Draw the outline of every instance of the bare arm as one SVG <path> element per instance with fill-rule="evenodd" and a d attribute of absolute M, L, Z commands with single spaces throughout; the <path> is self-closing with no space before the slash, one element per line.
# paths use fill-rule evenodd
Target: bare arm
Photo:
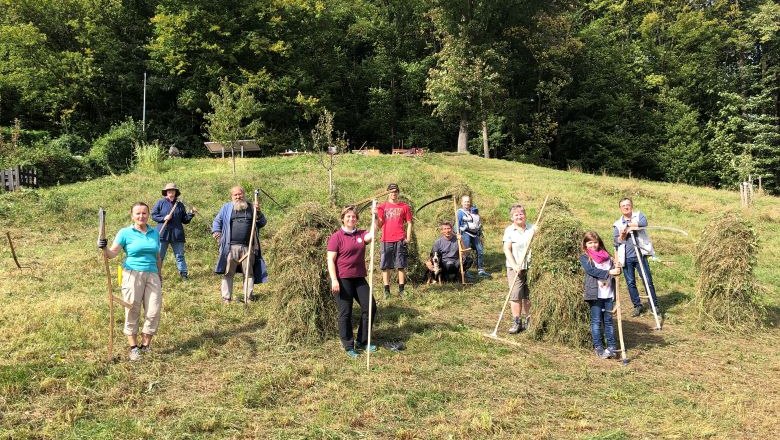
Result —
<path fill-rule="evenodd" d="M 104 254 L 107 258 L 111 259 L 115 257 L 120 253 L 122 249 L 120 245 L 118 243 L 114 242 L 110 247 L 104 249 Z"/>
<path fill-rule="evenodd" d="M 512 241 L 506 241 L 503 246 L 503 249 L 507 262 L 509 262 L 511 267 L 516 271 L 520 271 L 520 266 L 515 260 L 514 256 L 512 252 Z"/>
<path fill-rule="evenodd" d="M 336 270 L 336 258 L 337 252 L 331 251 L 327 251 L 327 260 L 328 272 L 330 277 L 331 283 L 331 292 L 335 294 L 339 292 L 339 285 Z"/>

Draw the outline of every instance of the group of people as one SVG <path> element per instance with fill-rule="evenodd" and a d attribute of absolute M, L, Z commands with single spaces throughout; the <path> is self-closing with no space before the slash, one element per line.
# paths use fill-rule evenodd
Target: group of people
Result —
<path fill-rule="evenodd" d="M 348 356 L 357 357 L 362 350 L 376 351 L 376 346 L 368 342 L 369 326 L 377 309 L 376 301 L 370 301 L 364 249 L 375 239 L 375 227 L 381 230 L 380 262 L 385 298 L 390 297 L 390 270 L 398 271 L 398 295 L 404 294 L 409 242 L 412 236 L 413 217 L 410 206 L 399 199 L 400 187 L 393 183 L 387 186 L 388 200 L 372 209 L 373 222 L 370 230 L 358 229 L 359 211 L 352 205 L 341 210 L 341 226 L 328 238 L 326 259 L 332 292 L 337 305 L 339 334 L 342 345 Z M 179 199 L 181 192 L 174 183 L 168 183 L 161 191 L 163 197 L 151 209 L 143 202 L 134 203 L 130 210 L 131 225 L 120 229 L 110 247 L 106 239 L 99 239 L 98 244 L 106 258 L 113 258 L 124 252 L 125 258 L 122 264 L 122 296 L 126 303 L 124 333 L 128 339 L 130 361 L 138 360 L 151 349 L 151 341 L 157 330 L 162 307 L 163 263 L 169 244 L 173 250 L 180 277 L 187 281 L 188 271 L 184 253 L 185 243 L 184 225 L 189 223 L 198 212 L 194 208 L 189 211 Z M 652 254 L 652 246 L 646 233 L 647 218 L 634 209 L 630 198 L 619 202 L 622 215 L 613 226 L 613 239 L 620 261 L 610 256 L 597 232 L 589 231 L 583 238 L 580 262 L 585 272 L 584 297 L 591 309 L 591 329 L 595 353 L 602 358 L 614 357 L 616 351 L 611 314 L 615 297 L 615 277 L 622 272 L 625 276 L 636 316 L 643 312 L 634 272 L 638 267 L 654 303 L 657 304 L 646 256 Z M 220 290 L 223 303 L 233 302 L 233 278 L 238 271 L 243 273 L 245 299 L 251 299 L 255 281 L 266 282 L 268 277 L 266 266 L 259 244 L 259 230 L 268 223 L 259 206 L 247 201 L 244 189 L 236 185 L 230 192 L 231 200 L 222 206 L 212 223 L 211 231 L 220 248 L 214 272 L 222 275 Z M 506 227 L 502 238 L 512 318 L 509 334 L 520 333 L 528 327 L 530 318 L 530 294 L 527 275 L 531 260 L 530 243 L 537 228 L 526 221 L 526 210 L 521 204 L 514 204 L 509 210 L 510 225 Z M 463 196 L 457 216 L 458 239 L 449 221 L 440 225 L 441 236 L 433 244 L 432 253 L 437 252 L 448 275 L 458 275 L 464 250 L 473 251 L 477 258 L 468 258 L 468 266 L 476 259 L 478 276 L 490 277 L 484 266 L 482 227 L 478 211 L 468 196 Z M 361 307 L 361 318 L 355 341 L 352 326 L 352 310 L 353 300 Z M 148 225 L 150 215 L 158 224 L 153 228 Z M 144 312 L 144 325 L 139 328 L 142 307 Z"/>
<path fill-rule="evenodd" d="M 121 288 L 123 299 L 130 307 L 125 309 L 125 321 L 123 333 L 127 336 L 130 361 L 136 361 L 151 350 L 151 341 L 157 331 L 162 307 L 163 263 L 169 245 L 173 249 L 180 278 L 188 280 L 188 272 L 185 256 L 185 235 L 183 225 L 189 223 L 198 212 L 193 208 L 188 211 L 179 199 L 181 192 L 173 182 L 163 186 L 161 199 L 156 202 L 150 215 L 158 224 L 153 228 L 148 225 L 150 214 L 149 205 L 137 201 L 130 209 L 131 225 L 119 230 L 110 247 L 106 239 L 98 239 L 98 246 L 107 258 L 114 258 L 124 251 L 125 257 L 121 267 L 122 273 Z M 255 279 L 261 282 L 267 281 L 266 265 L 261 253 L 257 231 L 266 224 L 266 218 L 260 210 L 245 200 L 245 191 L 239 186 L 231 188 L 231 201 L 224 204 L 212 223 L 212 235 L 219 244 L 219 252 L 215 272 L 222 275 L 221 293 L 224 303 L 232 302 L 233 279 L 237 270 L 244 274 L 244 297 L 251 298 Z M 140 343 L 138 339 L 140 316 L 143 307 L 144 319 Z"/>

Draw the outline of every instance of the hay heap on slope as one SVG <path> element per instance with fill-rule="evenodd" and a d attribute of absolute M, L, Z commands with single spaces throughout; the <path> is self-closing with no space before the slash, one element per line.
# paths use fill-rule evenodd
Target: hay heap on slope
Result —
<path fill-rule="evenodd" d="M 580 244 L 584 232 L 581 224 L 573 215 L 564 202 L 556 198 L 549 200 L 543 214 L 540 228 L 537 232 L 532 245 L 532 259 L 529 271 L 529 285 L 531 292 L 531 323 L 527 332 L 533 339 L 543 341 L 561 344 L 576 348 L 585 348 L 590 346 L 589 311 L 583 299 L 583 277 L 578 258 L 581 253 Z"/>
<path fill-rule="evenodd" d="M 721 330 L 738 329 L 754 329 L 761 326 L 765 315 L 765 309 L 756 301 L 759 292 L 754 273 L 758 248 L 757 236 L 751 225 L 734 213 L 726 213 L 712 221 L 704 230 L 697 246 L 695 263 L 700 275 L 697 283 L 695 303 L 698 311 L 698 319 L 701 327 Z"/>
<path fill-rule="evenodd" d="M 310 202 L 299 205 L 288 214 L 274 235 L 267 250 L 269 257 L 269 277 L 274 287 L 270 300 L 270 314 L 267 327 L 279 344 L 314 344 L 336 334 L 337 313 L 330 289 L 326 258 L 327 241 L 330 235 L 338 228 L 339 222 L 335 213 L 317 203 Z"/>

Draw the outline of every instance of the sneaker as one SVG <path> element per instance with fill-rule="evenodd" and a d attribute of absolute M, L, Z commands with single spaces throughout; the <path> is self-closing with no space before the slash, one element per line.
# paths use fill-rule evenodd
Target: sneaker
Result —
<path fill-rule="evenodd" d="M 183 281 L 189 280 L 188 275 L 186 272 L 180 272 L 180 276 Z"/>
<path fill-rule="evenodd" d="M 616 349 L 613 347 L 605 349 L 604 352 L 604 359 L 611 359 L 616 357 L 617 353 Z"/>
<path fill-rule="evenodd" d="M 139 347 L 142 354 L 147 354 L 151 353 L 151 347 L 148 345 L 143 345 Z"/>
<path fill-rule="evenodd" d="M 522 323 L 522 321 L 520 317 L 515 317 L 514 320 L 513 324 L 508 331 L 509 334 L 517 334 L 524 330 Z"/>
<path fill-rule="evenodd" d="M 644 310 L 642 305 L 639 305 L 634 307 L 631 316 L 634 317 L 640 316 L 643 311 Z"/>
<path fill-rule="evenodd" d="M 354 359 L 355 358 L 359 357 L 359 355 L 355 350 L 354 348 L 350 349 L 346 349 L 346 351 L 345 351 L 347 356 Z"/>
<path fill-rule="evenodd" d="M 228 305 L 231 303 L 231 299 L 223 299 L 223 304 Z"/>
<path fill-rule="evenodd" d="M 355 343 L 355 346 L 356 350 L 365 350 L 366 348 L 366 346 L 359 343 Z M 377 346 L 373 344 L 371 344 L 367 347 L 369 347 L 369 352 L 374 353 L 377 351 Z"/>
<path fill-rule="evenodd" d="M 526 330 L 529 328 L 530 324 L 530 315 L 527 315 L 523 321 L 523 326 L 522 330 Z"/>
<path fill-rule="evenodd" d="M 136 348 L 131 348 L 129 352 L 129 360 L 132 361 L 137 361 L 141 360 L 142 356 L 141 349 L 138 347 L 134 347 Z"/>
<path fill-rule="evenodd" d="M 598 357 L 602 359 L 606 359 L 605 354 L 606 351 L 601 347 L 596 347 L 595 346 L 594 351 L 597 356 Z"/>
<path fill-rule="evenodd" d="M 486 278 L 491 278 L 492 276 L 491 274 L 483 269 L 480 269 L 478 272 L 478 276 Z"/>

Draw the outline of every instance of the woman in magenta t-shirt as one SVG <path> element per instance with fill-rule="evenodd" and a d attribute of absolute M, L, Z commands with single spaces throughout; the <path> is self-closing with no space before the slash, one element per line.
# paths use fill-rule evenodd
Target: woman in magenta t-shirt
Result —
<path fill-rule="evenodd" d="M 357 229 L 358 214 L 354 206 L 348 206 L 342 210 L 341 215 L 342 227 L 335 231 L 328 240 L 327 251 L 328 270 L 331 282 L 331 290 L 337 302 L 339 334 L 341 342 L 348 356 L 354 358 L 358 356 L 357 350 L 365 349 L 368 337 L 369 307 L 370 288 L 366 280 L 365 247 L 370 243 L 374 236 L 374 230 L 368 231 Z M 353 340 L 352 319 L 352 308 L 353 300 L 357 301 L 361 308 L 361 321 L 357 334 L 357 341 Z M 373 300 L 370 308 L 372 321 L 376 312 L 376 304 Z M 374 344 L 367 348 L 372 352 L 377 351 Z"/>

